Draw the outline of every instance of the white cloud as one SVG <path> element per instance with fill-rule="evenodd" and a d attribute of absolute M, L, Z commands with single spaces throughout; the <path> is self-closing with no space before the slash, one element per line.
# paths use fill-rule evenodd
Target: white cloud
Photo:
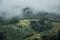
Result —
<path fill-rule="evenodd" d="M 52 11 L 55 12 L 56 9 L 55 9 L 57 6 L 59 6 L 60 4 L 59 3 L 60 1 L 59 0 L 2 0 L 2 2 L 0 3 L 0 11 L 8 11 L 8 12 L 15 13 L 15 14 L 20 14 L 19 11 L 22 11 L 20 9 L 22 9 L 23 7 L 29 6 L 29 7 L 31 7 L 37 10 L 45 10 L 45 11 L 48 11 L 50 12 Z M 18 8 L 15 8 L 15 7 L 18 7 Z M 16 10 L 17 10 L 17 11 Z M 18 13 L 17 13 L 18 12 Z"/>

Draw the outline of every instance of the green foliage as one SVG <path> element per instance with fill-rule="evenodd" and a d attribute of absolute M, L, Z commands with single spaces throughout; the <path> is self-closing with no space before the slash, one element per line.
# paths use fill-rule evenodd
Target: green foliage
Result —
<path fill-rule="evenodd" d="M 60 29 L 58 32 L 58 39 L 60 39 Z"/>
<path fill-rule="evenodd" d="M 41 12 L 36 14 L 33 14 L 32 10 L 30 8 L 27 7 L 27 8 L 25 8 L 23 9 L 23 18 L 24 18 L 24 20 L 22 20 L 20 21 L 19 17 L 14 17 L 9 20 L 5 20 L 2 17 L 0 17 L 0 40 L 25 40 L 26 39 L 26 40 L 39 40 L 35 38 L 35 39 L 33 39 L 34 37 L 32 37 L 34 33 L 37 32 L 40 33 L 42 35 L 42 40 L 56 40 L 60 38 L 60 31 L 57 30 L 60 28 L 58 26 L 60 26 L 60 24 L 59 23 L 55 25 L 55 23 L 54 23 L 54 26 L 53 25 L 52 22 L 57 22 L 57 21 L 59 22 L 58 19 L 57 20 L 55 20 L 56 18 L 53 17 L 54 19 L 52 20 L 49 19 L 48 12 Z M 36 19 L 34 19 L 34 18 L 37 18 L 38 20 L 36 21 Z M 50 18 L 52 19 L 50 15 Z M 4 13 L 3 15 L 6 14 Z M 27 19 L 25 19 L 26 17 Z M 21 22 L 19 23 L 19 21 Z M 42 34 L 44 34 L 43 36 Z M 57 31 L 58 31 L 58 34 Z M 51 21 L 53 21 L 51 22 Z M 54 28 L 54 27 L 56 27 Z M 33 19 L 32 18 L 33 18 Z M 39 18 L 39 19 L 38 18 Z M 32 19 L 32 20 L 31 20 Z M 33 21 L 32 20 L 33 20 Z M 33 34 L 32 33 L 33 33 Z M 1 37 L 2 36 L 2 37 Z M 58 37 L 58 38 L 57 38 Z"/>
<path fill-rule="evenodd" d="M 13 25 L 8 25 L 4 26 L 0 26 L 0 33 L 3 33 L 3 36 L 5 37 L 1 37 L 5 40 L 22 40 L 27 37 L 28 34 L 28 36 L 32 35 L 31 32 L 30 32 L 25 28 L 21 28 L 21 26 L 18 27 L 18 24 L 17 26 Z M 0 35 L 1 35 L 1 34 L 0 34 Z"/>
<path fill-rule="evenodd" d="M 27 7 L 23 9 L 23 18 L 25 18 L 29 19 L 34 17 L 33 10 L 32 12 L 31 8 Z"/>
<path fill-rule="evenodd" d="M 0 16 L 0 25 L 4 25 L 4 21 L 3 17 Z"/>
<path fill-rule="evenodd" d="M 9 24 L 11 24 L 18 23 L 20 20 L 18 16 L 14 16 L 16 17 L 11 18 L 11 20 L 9 20 Z"/>
<path fill-rule="evenodd" d="M 42 36 L 42 40 L 60 40 L 60 29 L 58 32 L 51 35 L 44 35 Z"/>
<path fill-rule="evenodd" d="M 48 29 L 52 28 L 52 23 L 51 23 L 47 21 L 45 22 L 44 18 L 43 20 L 35 21 L 30 21 L 31 25 L 30 23 L 32 29 L 33 29 L 38 32 L 43 32 L 41 31 L 50 30 Z"/>
<path fill-rule="evenodd" d="M 14 24 L 19 22 L 20 21 L 19 16 L 14 16 L 16 17 L 13 17 L 9 19 L 5 19 L 2 17 L 0 17 L 0 26 L 5 25 Z"/>

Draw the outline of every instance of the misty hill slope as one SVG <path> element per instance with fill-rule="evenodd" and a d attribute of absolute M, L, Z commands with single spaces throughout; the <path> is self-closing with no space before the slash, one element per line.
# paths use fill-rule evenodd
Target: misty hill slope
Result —
<path fill-rule="evenodd" d="M 24 19 L 26 20 L 22 20 L 20 21 L 20 25 L 24 26 L 25 24 L 25 26 L 30 28 L 30 20 L 28 19 Z M 60 30 L 60 23 L 58 22 L 52 22 L 52 23 L 54 27 L 52 28 L 57 28 L 58 29 L 59 28 Z M 35 19 L 34 20 L 35 22 Z"/>
<path fill-rule="evenodd" d="M 20 21 L 20 25 L 24 27 L 24 26 L 31 31 L 33 35 L 30 37 L 28 37 L 24 40 L 30 40 L 28 39 L 33 40 L 35 38 L 40 39 L 38 40 L 42 40 L 41 39 L 37 32 L 34 31 L 30 26 L 30 20 L 28 19 L 26 20 L 22 20 Z"/>
<path fill-rule="evenodd" d="M 40 34 L 41 36 L 46 35 L 53 35 L 58 32 L 58 31 L 60 28 L 60 23 L 56 22 L 57 23 L 53 22 L 52 23 L 54 27 L 50 28 L 52 29 L 46 31 L 40 32 Z M 20 25 L 24 26 L 28 29 L 34 34 L 34 33 L 39 34 L 39 33 L 38 33 L 30 27 L 30 20 L 28 19 L 24 19 L 26 20 L 21 20 L 20 23 Z M 30 36 L 32 37 L 28 37 L 26 40 L 36 37 L 34 36 Z M 35 21 L 35 20 L 34 19 L 34 21 Z"/>
<path fill-rule="evenodd" d="M 60 23 L 56 22 L 52 22 L 52 23 L 54 27 L 51 28 L 51 29 L 38 33 L 34 30 L 32 29 L 30 25 L 30 21 L 32 21 L 31 19 L 23 19 L 25 20 L 20 20 L 18 23 L 14 24 L 5 25 L 0 27 L 0 33 L 3 33 L 4 35 L 7 39 L 5 40 L 30 40 L 28 39 L 33 40 L 34 38 L 41 39 L 40 37 L 44 35 L 53 35 L 58 32 L 58 31 L 60 28 Z M 36 20 L 34 19 L 33 21 L 38 21 L 38 19 Z M 4 37 L 4 39 L 5 39 L 5 38 Z"/>
<path fill-rule="evenodd" d="M 22 20 L 19 23 L 16 23 L 16 24 L 9 24 L 9 25 L 4 25 L 0 27 L 0 33 L 2 33 L 5 36 L 4 39 L 5 39 L 5 37 L 7 38 L 6 40 L 23 40 L 31 37 L 33 37 L 32 39 L 34 39 L 35 37 L 40 39 L 40 36 L 37 35 L 37 32 L 34 31 L 33 29 L 31 29 L 30 25 L 29 25 L 29 20 Z M 1 35 L 1 34 L 0 34 Z"/>
<path fill-rule="evenodd" d="M 49 30 L 48 30 L 44 32 L 39 33 L 42 35 L 53 35 L 57 33 L 58 31 L 59 29 L 60 31 L 60 23 L 54 23 L 53 21 L 53 25 L 54 27 Z"/>

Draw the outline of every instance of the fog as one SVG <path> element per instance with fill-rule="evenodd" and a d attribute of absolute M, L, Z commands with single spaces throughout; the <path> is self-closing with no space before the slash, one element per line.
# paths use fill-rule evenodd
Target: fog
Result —
<path fill-rule="evenodd" d="M 50 12 L 60 13 L 60 2 L 59 4 L 60 0 L 0 0 L 0 15 L 5 16 L 2 14 L 5 12 L 6 13 L 6 17 L 10 17 L 18 15 L 20 15 L 21 17 L 22 13 L 22 9 L 25 7 L 29 7 L 35 9 L 33 10 L 38 10 L 42 11 L 42 10 Z M 3 12 L 3 13 L 2 13 L 2 12 Z"/>

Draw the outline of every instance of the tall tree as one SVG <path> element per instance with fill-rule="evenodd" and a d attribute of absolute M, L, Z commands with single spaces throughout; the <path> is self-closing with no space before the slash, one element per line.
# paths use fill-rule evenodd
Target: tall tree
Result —
<path fill-rule="evenodd" d="M 28 7 L 27 7 L 23 9 L 23 17 L 26 18 L 32 18 L 33 14 L 32 10 Z"/>

